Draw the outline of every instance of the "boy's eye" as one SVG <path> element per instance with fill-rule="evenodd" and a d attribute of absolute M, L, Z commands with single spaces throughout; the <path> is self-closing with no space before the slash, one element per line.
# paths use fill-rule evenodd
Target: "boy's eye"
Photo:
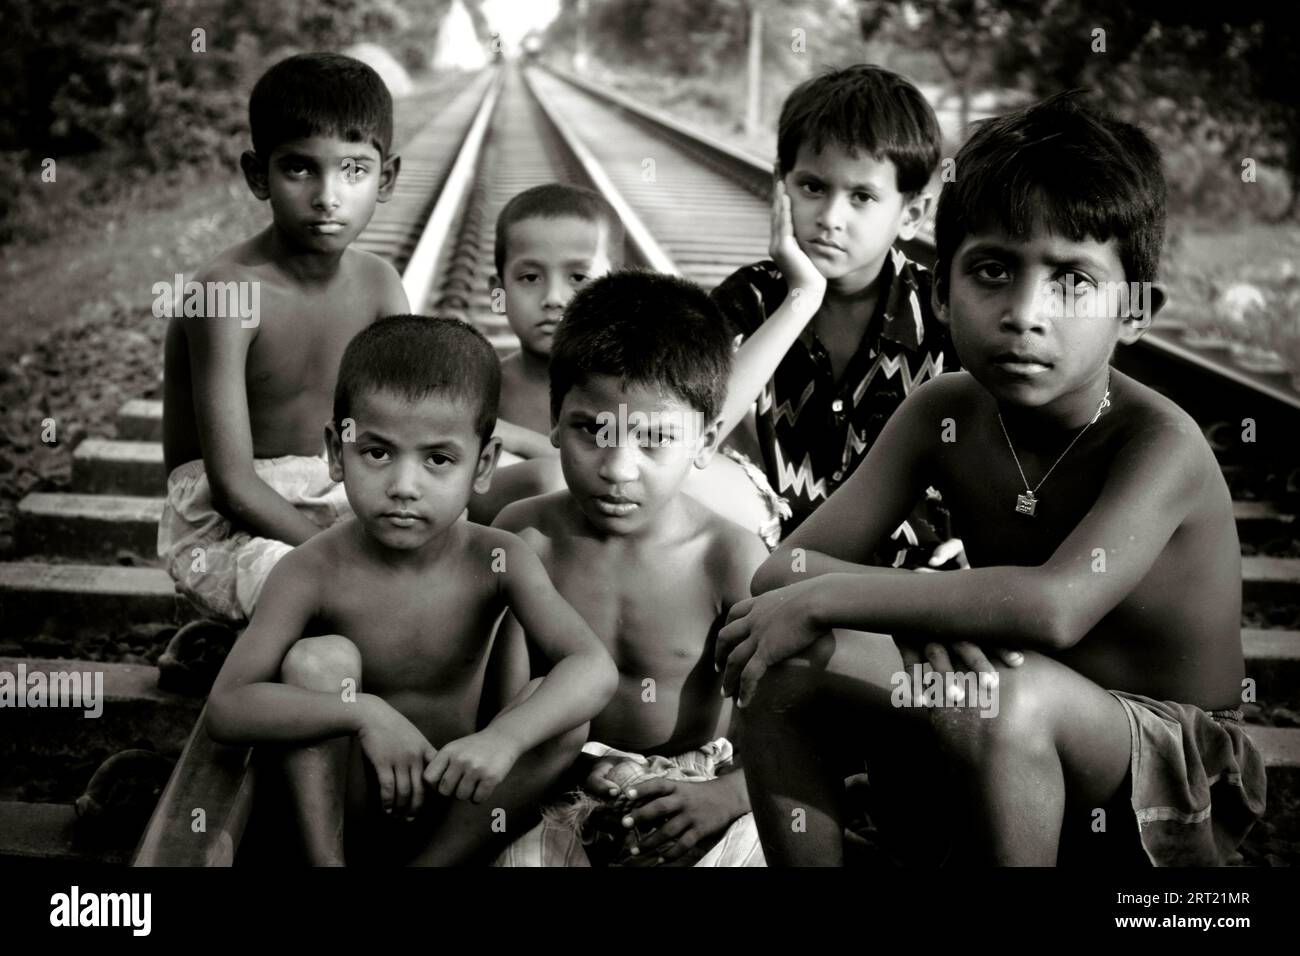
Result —
<path fill-rule="evenodd" d="M 388 459 L 389 454 L 386 449 L 377 447 L 373 447 L 362 450 L 361 454 L 373 462 L 380 462 Z"/>
<path fill-rule="evenodd" d="M 306 164 L 298 162 L 293 162 L 284 165 L 282 169 L 285 174 L 291 178 L 303 178 L 311 171 Z"/>
<path fill-rule="evenodd" d="M 866 192 L 858 192 L 854 194 L 854 199 L 856 202 L 863 203 L 874 201 L 875 197 L 871 194 Z"/>
<path fill-rule="evenodd" d="M 1000 263 L 990 261 L 979 263 L 970 271 L 976 278 L 990 282 L 1001 282 L 1008 278 L 1009 274 L 1004 266 Z"/>
<path fill-rule="evenodd" d="M 368 168 L 354 160 L 346 159 L 341 164 L 345 180 L 351 183 L 357 182 L 364 178 L 368 171 Z"/>
<path fill-rule="evenodd" d="M 589 277 L 584 273 L 574 273 L 571 278 L 574 283 L 580 284 L 586 281 Z"/>
<path fill-rule="evenodd" d="M 431 453 L 428 457 L 428 461 L 440 468 L 453 463 L 453 459 L 445 454 L 439 453 Z"/>
<path fill-rule="evenodd" d="M 800 184 L 805 191 L 811 194 L 815 194 L 821 191 L 823 187 L 821 184 L 815 181 L 805 181 Z"/>
<path fill-rule="evenodd" d="M 518 275 L 516 280 L 525 283 L 531 283 L 537 281 L 539 278 L 538 274 L 530 272 Z"/>

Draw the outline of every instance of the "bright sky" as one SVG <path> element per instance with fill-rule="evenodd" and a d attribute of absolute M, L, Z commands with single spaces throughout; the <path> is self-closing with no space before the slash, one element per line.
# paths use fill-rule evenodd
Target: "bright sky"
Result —
<path fill-rule="evenodd" d="M 524 35 L 532 29 L 542 29 L 556 17 L 559 11 L 559 0 L 482 0 L 482 10 L 491 30 L 500 35 L 506 50 L 516 50 Z"/>

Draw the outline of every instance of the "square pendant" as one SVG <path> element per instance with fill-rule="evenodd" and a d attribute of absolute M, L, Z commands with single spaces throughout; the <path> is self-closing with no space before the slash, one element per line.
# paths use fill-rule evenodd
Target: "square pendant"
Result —
<path fill-rule="evenodd" d="M 1033 516 L 1036 508 L 1036 499 L 1032 493 L 1025 493 L 1027 494 L 1018 495 L 1015 509 L 1017 513 Z"/>

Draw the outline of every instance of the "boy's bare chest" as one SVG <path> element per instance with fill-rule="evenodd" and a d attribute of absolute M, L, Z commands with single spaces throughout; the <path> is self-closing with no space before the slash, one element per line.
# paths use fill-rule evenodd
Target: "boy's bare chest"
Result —
<path fill-rule="evenodd" d="M 660 668 L 664 673 L 689 670 L 709 648 L 723 605 L 712 582 L 705 577 L 701 565 L 671 561 L 609 561 L 594 553 L 573 552 L 553 559 L 550 566 L 558 589 L 575 607 L 610 651 L 622 672 Z"/>
<path fill-rule="evenodd" d="M 348 342 L 374 319 L 374 306 L 354 291 L 338 288 L 333 295 L 302 296 L 279 293 L 264 294 L 257 335 L 250 348 L 246 366 L 246 381 L 250 395 L 297 395 L 305 391 L 319 391 L 332 394 L 339 361 Z"/>
<path fill-rule="evenodd" d="M 979 566 L 1006 565 L 1036 565 L 1046 561 L 1075 528 L 1096 501 L 1106 477 L 1106 468 L 1081 452 L 1076 460 L 1060 459 L 1060 449 L 1018 450 L 1019 468 L 1001 433 L 970 436 L 963 451 L 950 456 L 941 481 L 941 490 L 952 515 L 955 533 L 962 539 L 971 562 Z M 1080 452 L 1082 440 L 1070 453 Z"/>
<path fill-rule="evenodd" d="M 364 673 L 372 690 L 411 687 L 435 688 L 455 684 L 478 669 L 488 646 L 492 626 L 501 610 L 494 582 L 461 569 L 418 576 L 383 572 L 383 568 L 350 572 L 330 589 L 333 599 L 315 626 L 323 633 L 342 633 L 354 642 L 361 653 Z"/>

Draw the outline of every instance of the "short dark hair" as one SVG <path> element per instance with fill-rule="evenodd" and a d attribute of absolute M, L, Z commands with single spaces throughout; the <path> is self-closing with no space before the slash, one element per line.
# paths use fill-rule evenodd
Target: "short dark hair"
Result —
<path fill-rule="evenodd" d="M 702 288 L 682 278 L 650 272 L 630 270 L 612 273 L 589 284 L 574 297 L 556 331 L 549 365 L 552 420 L 558 420 L 564 397 L 570 389 L 597 375 L 615 376 L 627 384 L 652 386 L 671 392 L 712 421 L 720 414 L 726 394 L 731 364 L 731 340 L 724 317 Z"/>
<path fill-rule="evenodd" d="M 1082 91 L 1072 89 L 1004 115 L 980 122 L 955 158 L 956 178 L 943 186 L 936 212 L 936 253 L 938 278 L 945 281 L 954 255 L 966 236 L 997 226 L 1013 237 L 1025 237 L 1038 223 L 1076 242 L 1088 237 L 1104 242 L 1115 237 L 1127 281 L 1155 281 L 1164 234 L 1166 189 L 1158 148 L 1142 130 L 1086 104 Z"/>
<path fill-rule="evenodd" d="M 915 86 L 901 75 L 871 64 L 857 64 L 843 69 L 828 70 L 799 84 L 785 100 L 778 124 L 778 163 L 783 176 L 794 168 L 800 147 L 807 144 L 817 154 L 831 143 L 851 152 L 863 152 L 891 160 L 897 171 L 897 189 L 904 194 L 915 194 L 923 190 L 938 164 L 943 138 L 933 109 Z"/>
<path fill-rule="evenodd" d="M 494 258 L 497 276 L 502 276 L 508 253 L 508 228 L 519 221 L 531 218 L 550 219 L 572 217 L 602 225 L 606 228 L 607 244 L 612 268 L 621 264 L 624 239 L 623 226 L 612 206 L 599 194 L 587 188 L 568 184 L 548 183 L 529 188 L 513 196 L 502 209 L 496 220 Z"/>
<path fill-rule="evenodd" d="M 249 100 L 249 117 L 254 151 L 262 161 L 268 160 L 272 151 L 283 142 L 315 135 L 335 135 L 349 142 L 368 142 L 378 149 L 382 158 L 387 158 L 391 147 L 393 116 L 391 95 L 379 75 L 369 66 L 357 59 L 336 53 L 305 53 L 286 58 L 271 66 L 255 84 Z"/>
<path fill-rule="evenodd" d="M 334 424 L 341 429 L 359 395 L 386 390 L 413 402 L 421 400 L 436 392 L 475 408 L 475 427 L 483 445 L 491 438 L 496 422 L 501 380 L 500 361 L 484 335 L 463 320 L 403 314 L 381 318 L 357 334 L 348 344 L 341 359 L 334 396 Z"/>

